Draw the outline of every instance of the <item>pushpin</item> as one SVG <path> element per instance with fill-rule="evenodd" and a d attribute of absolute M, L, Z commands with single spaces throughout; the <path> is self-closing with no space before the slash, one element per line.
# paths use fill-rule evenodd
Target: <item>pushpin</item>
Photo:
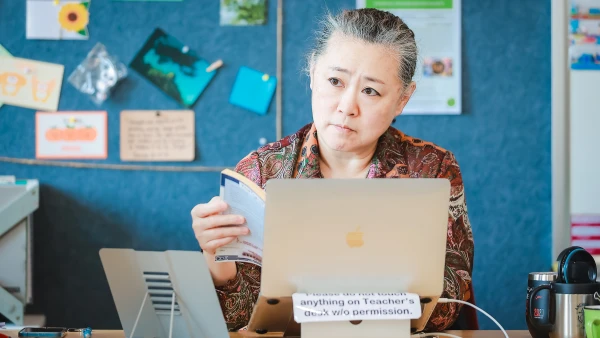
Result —
<path fill-rule="evenodd" d="M 90 327 L 86 327 L 88 328 L 83 329 L 81 333 L 81 335 L 85 338 L 91 338 L 92 334 L 92 329 Z"/>
<path fill-rule="evenodd" d="M 268 74 L 264 74 L 262 77 L 263 82 L 264 81 L 268 81 L 269 80 L 269 76 Z"/>
<path fill-rule="evenodd" d="M 183 54 L 184 53 L 187 53 L 189 51 L 189 47 L 188 46 L 184 46 L 182 49 Z"/>
<path fill-rule="evenodd" d="M 219 68 L 223 65 L 223 61 L 220 59 L 214 62 L 206 68 L 206 72 L 211 72 Z"/>
<path fill-rule="evenodd" d="M 262 146 L 266 144 L 267 142 L 266 138 L 263 137 L 259 139 L 259 144 Z"/>

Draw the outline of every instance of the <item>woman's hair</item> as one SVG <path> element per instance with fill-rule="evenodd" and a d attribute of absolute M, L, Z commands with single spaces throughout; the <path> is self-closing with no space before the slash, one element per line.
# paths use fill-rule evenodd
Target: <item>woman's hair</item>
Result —
<path fill-rule="evenodd" d="M 349 37 L 356 38 L 369 43 L 382 45 L 390 49 L 399 64 L 399 77 L 405 87 L 410 83 L 415 73 L 417 58 L 417 48 L 413 31 L 405 24 L 403 20 L 391 13 L 375 9 L 364 9 L 345 10 L 335 16 L 328 14 L 321 23 L 321 28 L 316 32 L 314 48 L 308 54 L 308 71 L 312 68 L 318 57 L 325 52 L 330 37 L 337 32 Z"/>

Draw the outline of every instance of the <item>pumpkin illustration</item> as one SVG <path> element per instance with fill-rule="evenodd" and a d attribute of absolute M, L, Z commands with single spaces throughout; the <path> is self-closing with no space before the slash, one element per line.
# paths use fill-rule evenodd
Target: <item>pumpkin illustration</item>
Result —
<path fill-rule="evenodd" d="M 92 141 L 96 139 L 97 133 L 95 128 L 91 128 L 87 127 L 89 128 L 81 128 L 79 131 L 79 139 L 82 141 Z"/>
<path fill-rule="evenodd" d="M 54 128 L 48 129 L 45 134 L 45 138 L 49 141 L 55 142 L 62 141 L 72 142 L 77 141 L 94 141 L 97 136 L 97 132 L 95 128 L 89 127 L 84 128 L 63 128 L 65 129 Z"/>
<path fill-rule="evenodd" d="M 45 136 L 46 140 L 51 141 L 60 141 L 62 137 L 62 133 L 60 129 L 55 128 L 51 128 L 46 131 Z"/>

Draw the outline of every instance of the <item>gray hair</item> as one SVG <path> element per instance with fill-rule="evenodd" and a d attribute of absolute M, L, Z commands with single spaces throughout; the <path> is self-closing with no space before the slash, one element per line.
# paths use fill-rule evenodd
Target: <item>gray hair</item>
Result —
<path fill-rule="evenodd" d="M 374 44 L 379 44 L 389 48 L 399 64 L 399 77 L 404 87 L 411 83 L 415 72 L 417 59 L 417 48 L 413 31 L 408 27 L 404 21 L 390 12 L 374 9 L 362 8 L 364 9 L 345 10 L 334 17 L 329 13 L 321 23 L 321 28 L 316 32 L 314 48 L 309 52 L 307 60 L 307 72 L 311 69 L 318 57 L 325 52 L 329 39 L 334 33 L 339 32 L 346 36 L 356 38 Z"/>

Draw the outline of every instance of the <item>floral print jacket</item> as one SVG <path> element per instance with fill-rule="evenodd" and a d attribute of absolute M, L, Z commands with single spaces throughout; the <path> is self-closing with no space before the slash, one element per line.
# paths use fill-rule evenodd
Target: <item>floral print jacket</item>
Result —
<path fill-rule="evenodd" d="M 472 231 L 468 216 L 461 173 L 454 154 L 431 143 L 408 136 L 391 126 L 380 138 L 366 178 L 412 178 L 425 177 L 446 178 L 451 181 L 451 193 L 448 217 L 448 230 L 444 287 L 442 297 L 468 301 L 471 294 L 471 276 L 473 264 L 474 246 Z M 264 189 L 267 181 L 272 178 L 322 178 L 319 168 L 319 150 L 316 129 L 312 123 L 279 141 L 264 146 L 252 152 L 238 163 L 235 170 L 247 177 Z M 247 325 L 260 290 L 260 267 L 249 263 L 236 262 L 237 268 L 237 276 L 216 289 L 225 320 L 230 330 L 239 330 Z M 426 331 L 437 331 L 446 329 L 457 319 L 461 305 L 456 303 L 437 304 L 426 326 Z"/>

